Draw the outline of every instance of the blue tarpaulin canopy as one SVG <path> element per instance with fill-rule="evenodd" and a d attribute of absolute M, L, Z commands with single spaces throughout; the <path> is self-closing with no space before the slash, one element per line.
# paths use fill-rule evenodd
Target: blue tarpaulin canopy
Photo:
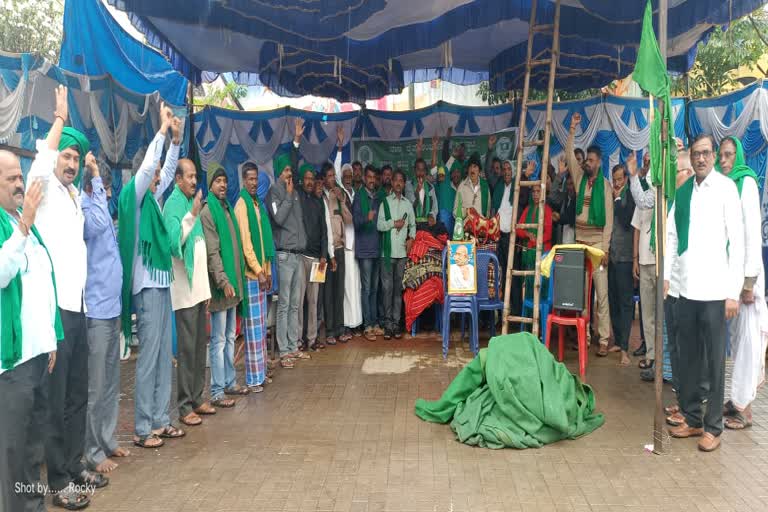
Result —
<path fill-rule="evenodd" d="M 489 79 L 494 91 L 520 87 L 524 71 L 531 0 L 197 0 L 107 0 L 128 13 L 134 26 L 168 57 L 174 68 L 196 83 L 230 71 L 240 83 L 263 83 L 282 95 L 316 94 L 346 101 L 361 101 L 400 91 L 408 80 L 437 77 L 463 84 Z M 562 0 L 561 17 L 561 48 L 556 87 L 567 91 L 598 87 L 628 74 L 633 68 L 640 37 L 645 0 Z M 668 40 L 670 71 L 685 71 L 692 65 L 697 43 L 708 35 L 714 26 L 726 24 L 760 7 L 766 0 L 670 0 L 669 5 Z M 553 23 L 554 1 L 538 1 L 537 22 Z M 542 33 L 535 38 L 535 55 L 546 57 L 551 39 Z M 542 89 L 546 83 L 546 69 L 533 76 L 533 85 Z"/>

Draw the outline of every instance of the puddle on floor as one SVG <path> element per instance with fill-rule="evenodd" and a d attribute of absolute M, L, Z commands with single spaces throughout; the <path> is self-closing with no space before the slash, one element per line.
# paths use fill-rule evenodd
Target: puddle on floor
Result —
<path fill-rule="evenodd" d="M 413 354 L 401 352 L 388 352 L 382 355 L 367 357 L 363 362 L 361 370 L 363 374 L 373 375 L 374 374 L 403 374 L 415 369 L 424 369 L 440 365 L 452 368 L 457 367 L 462 367 L 471 361 L 473 354 L 469 352 L 457 354 L 453 350 L 447 359 L 438 358 L 422 354 Z M 460 350 L 457 352 L 464 352 Z"/>

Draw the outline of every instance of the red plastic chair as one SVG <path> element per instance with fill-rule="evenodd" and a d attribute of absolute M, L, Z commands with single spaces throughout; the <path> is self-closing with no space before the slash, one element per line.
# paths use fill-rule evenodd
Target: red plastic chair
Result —
<path fill-rule="evenodd" d="M 564 330 L 562 327 L 569 326 L 575 326 L 577 331 L 578 341 L 579 376 L 583 382 L 585 379 L 588 351 L 587 340 L 587 329 L 589 325 L 590 313 L 590 299 L 592 292 L 592 266 L 591 262 L 587 257 L 586 266 L 587 273 L 586 300 L 586 308 L 584 313 L 572 311 L 559 311 L 554 308 L 547 318 L 547 324 L 545 342 L 545 346 L 549 349 L 553 323 L 554 324 L 561 326 L 558 330 L 558 360 L 562 363 L 564 356 Z M 550 279 L 554 279 L 554 264 L 550 275 Z M 558 285 L 553 283 L 553 287 Z"/>

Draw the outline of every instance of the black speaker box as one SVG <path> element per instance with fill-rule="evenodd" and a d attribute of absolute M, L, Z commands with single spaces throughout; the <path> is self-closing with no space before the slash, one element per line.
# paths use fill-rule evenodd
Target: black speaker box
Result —
<path fill-rule="evenodd" d="M 580 311 L 584 310 L 585 260 L 585 254 L 583 250 L 569 249 L 562 249 L 557 251 L 554 257 L 553 309 Z"/>

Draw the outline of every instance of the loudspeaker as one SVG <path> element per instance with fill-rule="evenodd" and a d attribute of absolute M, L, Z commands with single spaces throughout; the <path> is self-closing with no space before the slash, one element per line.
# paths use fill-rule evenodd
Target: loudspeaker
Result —
<path fill-rule="evenodd" d="M 553 309 L 580 311 L 584 310 L 585 260 L 585 254 L 583 250 L 573 249 L 561 249 L 556 252 L 554 258 Z"/>

